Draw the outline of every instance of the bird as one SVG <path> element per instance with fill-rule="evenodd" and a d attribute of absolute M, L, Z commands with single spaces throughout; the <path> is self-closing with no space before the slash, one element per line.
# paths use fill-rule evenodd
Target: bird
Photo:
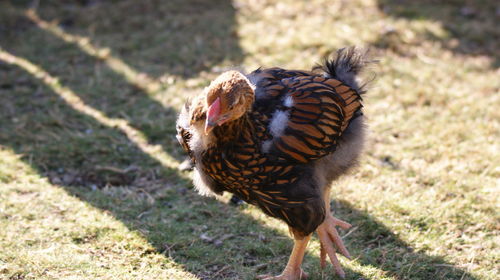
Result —
<path fill-rule="evenodd" d="M 194 164 L 189 156 L 178 166 L 179 171 L 188 171 L 193 169 L 194 168 Z M 236 205 L 234 206 L 243 205 L 244 203 L 244 201 L 240 199 L 240 198 L 233 194 L 230 200 L 231 204 Z"/>
<path fill-rule="evenodd" d="M 353 46 L 340 49 L 310 70 L 288 70 L 278 67 L 258 69 L 248 74 L 233 70 L 222 73 L 199 94 L 186 102 L 179 114 L 177 121 L 177 138 L 193 163 L 193 181 L 195 188 L 201 195 L 216 196 L 228 192 L 259 208 L 267 215 L 285 222 L 294 240 L 294 245 L 287 264 L 282 273 L 277 276 L 264 275 L 259 279 L 304 279 L 308 276 L 301 268 L 307 245 L 313 233 L 317 233 L 321 245 L 320 254 L 320 267 L 325 268 L 327 255 L 337 275 L 346 277 L 336 254 L 351 258 L 336 227 L 348 230 L 352 225 L 332 215 L 330 204 L 330 192 L 334 181 L 358 165 L 365 140 L 365 118 L 363 112 L 362 96 L 366 91 L 368 82 L 361 80 L 361 73 L 371 61 L 367 51 Z"/>

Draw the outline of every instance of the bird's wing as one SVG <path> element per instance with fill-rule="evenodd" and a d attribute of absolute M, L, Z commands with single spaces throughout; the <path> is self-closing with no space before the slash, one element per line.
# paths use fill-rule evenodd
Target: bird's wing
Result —
<path fill-rule="evenodd" d="M 283 88 L 279 96 L 281 103 L 273 114 L 269 128 L 274 137 L 269 147 L 269 153 L 291 160 L 304 163 L 320 158 L 335 151 L 338 139 L 355 115 L 359 114 L 362 106 L 360 95 L 353 89 L 338 80 L 317 75 L 301 75 L 281 79 L 280 84 Z M 278 116 L 282 120 L 277 120 Z"/>
<path fill-rule="evenodd" d="M 254 81 L 256 87 L 257 93 L 257 98 L 261 97 L 266 98 L 271 98 L 280 95 L 284 87 L 280 80 L 292 77 L 305 76 L 309 76 L 313 74 L 312 72 L 296 70 L 287 70 L 280 68 L 275 67 L 275 68 L 260 69 L 260 68 L 254 71 L 249 75 L 250 79 Z"/>
<path fill-rule="evenodd" d="M 256 76 L 260 78 L 260 80 L 279 80 L 292 77 L 303 76 L 309 76 L 313 75 L 313 73 L 309 71 L 295 70 L 288 70 L 276 67 L 272 67 L 274 68 L 270 68 L 262 69 L 260 68 L 254 71 L 249 75 L 253 76 Z"/>

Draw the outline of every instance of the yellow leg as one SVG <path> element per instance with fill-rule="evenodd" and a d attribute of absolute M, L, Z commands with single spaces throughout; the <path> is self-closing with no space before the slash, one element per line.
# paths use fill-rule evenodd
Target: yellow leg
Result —
<path fill-rule="evenodd" d="M 302 271 L 301 267 L 307 246 L 308 243 L 312 235 L 310 235 L 300 239 L 294 239 L 294 246 L 288 262 L 284 270 L 280 275 L 276 276 L 262 276 L 258 278 L 268 280 L 295 280 L 306 279 L 307 275 Z"/>
<path fill-rule="evenodd" d="M 339 226 L 344 229 L 351 228 L 350 224 L 343 221 L 332 216 L 330 209 L 330 188 L 325 189 L 324 197 L 326 216 L 324 222 L 318 227 L 316 231 L 320 240 L 321 245 L 320 262 L 323 269 L 326 265 L 326 256 L 328 255 L 336 273 L 341 277 L 344 278 L 345 274 L 336 255 L 337 251 L 346 257 L 350 259 L 350 255 L 345 246 L 335 226 Z"/>

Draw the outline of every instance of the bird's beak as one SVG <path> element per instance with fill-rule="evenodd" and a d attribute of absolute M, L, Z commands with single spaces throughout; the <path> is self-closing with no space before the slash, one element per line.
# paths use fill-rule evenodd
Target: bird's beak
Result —
<path fill-rule="evenodd" d="M 208 135 L 213 128 L 218 124 L 208 120 L 206 121 L 205 126 L 205 134 Z"/>
<path fill-rule="evenodd" d="M 205 134 L 208 134 L 216 125 L 217 127 L 217 121 L 220 115 L 220 98 L 218 97 L 209 107 L 207 113 L 206 121 L 205 126 Z"/>

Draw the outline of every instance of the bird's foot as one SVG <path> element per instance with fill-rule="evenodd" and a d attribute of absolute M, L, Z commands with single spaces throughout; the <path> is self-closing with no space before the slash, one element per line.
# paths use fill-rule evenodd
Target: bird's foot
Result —
<path fill-rule="evenodd" d="M 323 269 L 326 265 L 326 256 L 328 255 L 336 273 L 341 277 L 344 278 L 345 274 L 336 255 L 337 252 L 343 255 L 350 260 L 351 257 L 344 244 L 336 228 L 338 226 L 344 229 L 348 229 L 352 226 L 350 224 L 334 217 L 330 214 L 328 214 L 323 223 L 318 227 L 316 231 L 320 240 L 321 245 L 320 262 Z"/>
<path fill-rule="evenodd" d="M 265 275 L 261 275 L 257 277 L 257 279 L 266 280 L 302 280 L 307 279 L 308 275 L 300 268 L 298 270 L 292 271 L 285 269 L 285 271 L 279 275 L 275 276 Z"/>

